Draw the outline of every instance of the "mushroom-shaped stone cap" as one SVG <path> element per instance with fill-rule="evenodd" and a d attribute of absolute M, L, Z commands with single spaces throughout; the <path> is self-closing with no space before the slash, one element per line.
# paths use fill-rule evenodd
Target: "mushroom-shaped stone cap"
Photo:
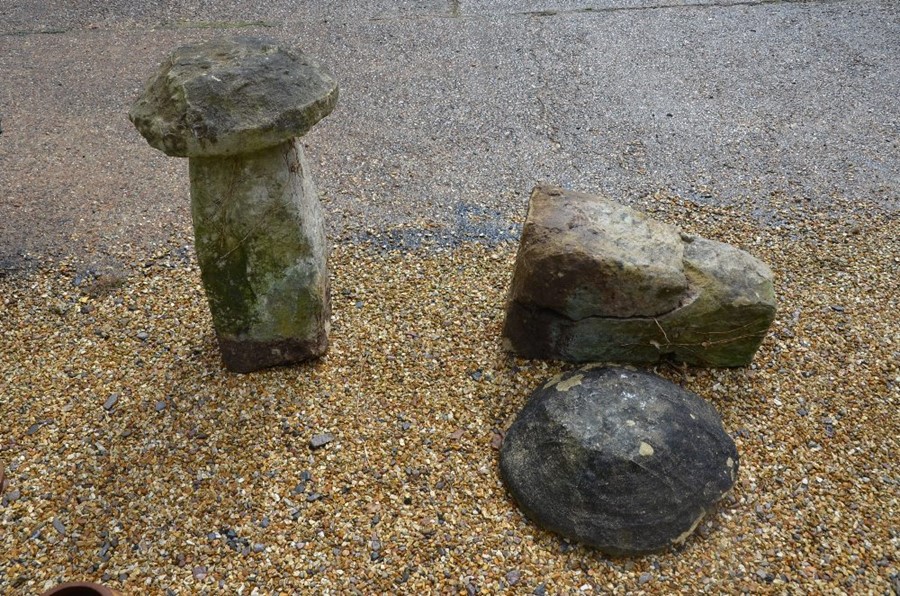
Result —
<path fill-rule="evenodd" d="M 337 83 L 330 73 L 306 55 L 281 48 L 276 41 L 247 37 L 236 37 L 180 47 L 165 61 L 129 112 L 129 118 L 151 145 L 171 156 L 192 157 L 229 155 L 254 152 L 302 135 L 333 110 L 338 98 Z"/>

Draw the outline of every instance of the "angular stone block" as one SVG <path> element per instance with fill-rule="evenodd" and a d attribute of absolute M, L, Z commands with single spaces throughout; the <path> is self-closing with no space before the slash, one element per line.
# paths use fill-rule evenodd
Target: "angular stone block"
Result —
<path fill-rule="evenodd" d="M 594 369 L 590 366 L 556 377 L 534 392 L 506 434 L 500 452 L 501 477 L 524 513 L 537 525 L 613 555 L 636 555 L 659 551 L 684 541 L 718 500 L 732 488 L 738 472 L 738 453 L 714 408 L 702 398 L 652 374 L 616 368 Z"/>
<path fill-rule="evenodd" d="M 688 235 L 674 227 L 654 221 L 632 209 L 598 196 L 539 186 L 532 193 L 509 294 L 503 335 L 506 348 L 524 357 L 588 362 L 593 361 L 651 363 L 667 358 L 698 365 L 730 367 L 748 365 L 776 314 L 772 273 L 767 266 L 744 251 L 722 243 Z"/>

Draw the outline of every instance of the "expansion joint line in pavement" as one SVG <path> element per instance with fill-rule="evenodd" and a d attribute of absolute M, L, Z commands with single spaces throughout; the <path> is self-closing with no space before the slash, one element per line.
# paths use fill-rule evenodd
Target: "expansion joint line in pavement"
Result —
<path fill-rule="evenodd" d="M 460 9 L 460 1 L 452 1 L 450 11 L 446 13 L 427 13 L 411 15 L 386 15 L 370 17 L 371 22 L 428 20 L 437 19 L 482 19 L 509 16 L 524 16 L 541 18 L 559 16 L 659 10 L 670 9 L 696 9 L 798 4 L 809 5 L 847 4 L 856 0 L 741 0 L 730 2 L 726 0 L 707 2 L 700 0 L 693 3 L 666 2 L 657 4 L 637 6 L 615 6 L 593 7 L 589 6 L 571 9 L 555 9 L 491 13 L 463 13 Z"/>

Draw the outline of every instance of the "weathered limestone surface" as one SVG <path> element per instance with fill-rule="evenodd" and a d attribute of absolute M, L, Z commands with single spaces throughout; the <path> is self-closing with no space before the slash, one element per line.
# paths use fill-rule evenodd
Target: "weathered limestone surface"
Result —
<path fill-rule="evenodd" d="M 676 228 L 652 220 L 634 210 L 601 197 L 540 186 L 533 191 L 515 265 L 503 334 L 506 347 L 521 356 L 582 362 L 597 361 L 647 363 L 666 358 L 707 366 L 739 366 L 749 364 L 775 315 L 775 298 L 770 268 L 747 253 L 725 244 L 685 234 Z"/>
<path fill-rule="evenodd" d="M 230 369 L 243 372 L 266 366 L 294 362 L 324 353 L 327 348 L 330 314 L 329 282 L 324 221 L 316 190 L 299 141 L 288 141 L 278 146 L 250 154 L 223 158 L 190 158 L 192 211 L 197 253 L 223 359 Z"/>
<path fill-rule="evenodd" d="M 524 513 L 539 526 L 613 555 L 635 555 L 658 551 L 685 540 L 717 501 L 734 486 L 739 464 L 737 451 L 714 408 L 702 398 L 652 374 L 616 368 L 593 369 L 589 366 L 556 377 L 535 391 L 506 434 L 500 453 L 500 467 L 504 482 Z"/>
<path fill-rule="evenodd" d="M 128 115 L 150 144 L 172 156 L 189 156 L 192 210 L 196 247 L 204 284 L 225 366 L 238 373 L 308 359 L 326 352 L 330 315 L 330 300 L 323 216 L 314 181 L 297 138 L 333 109 L 339 92 L 332 76 L 304 54 L 289 52 L 270 40 L 240 37 L 178 48 L 160 68 Z"/>
<path fill-rule="evenodd" d="M 171 156 L 192 157 L 242 154 L 277 145 L 290 138 L 302 136 L 315 124 L 333 110 L 338 100 L 338 87 L 334 78 L 316 61 L 302 53 L 283 49 L 276 41 L 251 37 L 235 37 L 180 47 L 164 62 L 130 110 L 129 117 L 150 145 Z"/>

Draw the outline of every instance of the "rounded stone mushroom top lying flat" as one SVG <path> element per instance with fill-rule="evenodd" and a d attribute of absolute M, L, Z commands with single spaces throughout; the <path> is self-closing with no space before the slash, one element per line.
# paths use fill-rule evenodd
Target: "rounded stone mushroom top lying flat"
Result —
<path fill-rule="evenodd" d="M 222 156 L 254 152 L 302 135 L 333 110 L 338 98 L 337 82 L 326 69 L 301 52 L 292 52 L 280 47 L 276 41 L 249 37 L 236 37 L 180 47 L 164 62 L 129 112 L 130 119 L 149 144 L 171 156 L 186 157 Z"/>

